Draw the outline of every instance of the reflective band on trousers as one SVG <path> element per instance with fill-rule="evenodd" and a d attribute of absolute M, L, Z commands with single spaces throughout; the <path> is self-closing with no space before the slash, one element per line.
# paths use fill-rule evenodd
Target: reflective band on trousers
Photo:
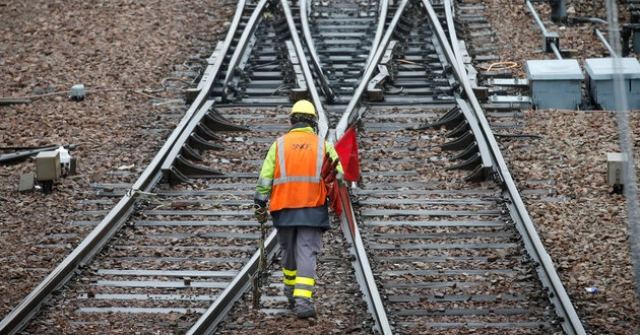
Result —
<path fill-rule="evenodd" d="M 315 283 L 315 279 L 308 277 L 302 277 L 298 276 L 295 280 L 295 288 L 293 293 L 294 297 L 312 298 L 312 296 Z"/>
<path fill-rule="evenodd" d="M 296 285 L 300 284 L 303 285 L 312 286 L 312 288 L 315 284 L 315 280 L 314 278 L 304 277 L 296 277 Z"/>
<path fill-rule="evenodd" d="M 285 285 L 290 286 L 294 286 L 296 282 L 296 270 L 291 270 L 284 268 L 283 269 L 283 281 Z"/>
<path fill-rule="evenodd" d="M 293 296 L 295 297 L 312 298 L 313 291 L 309 290 L 295 288 L 293 292 Z"/>

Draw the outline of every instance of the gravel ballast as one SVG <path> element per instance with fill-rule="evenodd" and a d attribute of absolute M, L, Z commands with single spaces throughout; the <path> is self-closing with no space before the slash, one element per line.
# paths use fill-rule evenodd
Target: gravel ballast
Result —
<path fill-rule="evenodd" d="M 525 203 L 534 222 L 582 321 L 590 334 L 637 334 L 640 329 L 640 308 L 636 297 L 630 251 L 625 198 L 607 185 L 607 152 L 619 152 L 618 135 L 614 114 L 605 112 L 550 111 L 532 111 L 525 113 L 526 133 L 541 137 L 534 139 L 500 141 L 520 188 L 539 188 L 547 190 L 548 196 L 535 195 L 525 196 Z M 636 117 L 630 125 L 635 130 L 640 124 Z M 639 153 L 635 148 L 634 154 L 637 158 Z M 535 181 L 550 181 L 541 184 Z"/>
<path fill-rule="evenodd" d="M 0 168 L 0 315 L 5 315 L 59 262 L 73 249 L 90 230 L 68 224 L 80 209 L 87 209 L 80 201 L 96 198 L 90 183 L 133 182 L 159 148 L 164 138 L 173 128 L 185 108 L 181 91 L 201 69 L 201 58 L 211 54 L 217 40 L 226 32 L 226 23 L 236 6 L 233 2 L 203 1 L 164 2 L 119 0 L 100 3 L 77 1 L 0 2 L 0 97 L 31 97 L 32 103 L 0 107 L 0 147 L 74 143 L 80 146 L 70 153 L 78 159 L 78 174 L 61 180 L 50 195 L 16 192 L 20 174 L 35 171 L 35 165 L 32 160 Z M 87 98 L 80 102 L 67 101 L 67 93 L 72 85 L 82 83 L 88 90 Z M 101 215 L 88 219 L 99 220 Z"/>
<path fill-rule="evenodd" d="M 519 189 L 532 190 L 523 197 L 532 218 L 585 327 L 590 334 L 637 334 L 640 329 L 638 298 L 636 294 L 628 238 L 627 211 L 624 196 L 612 192 L 612 188 L 607 185 L 607 152 L 620 152 L 615 114 L 604 112 L 564 111 L 549 110 L 545 111 L 528 111 L 518 123 L 525 127 L 510 131 L 515 134 L 528 134 L 534 137 L 498 138 Z M 517 76 L 524 77 L 524 63 L 531 59 L 554 59 L 553 54 L 542 53 L 542 35 L 525 5 L 520 2 L 497 0 L 485 0 L 486 10 L 500 46 L 499 54 L 502 61 L 515 61 L 519 66 L 513 71 Z M 609 56 L 603 45 L 593 34 L 593 29 L 598 28 L 606 33 L 607 26 L 589 23 L 555 24 L 550 21 L 550 7 L 546 4 L 535 4 L 548 30 L 560 33 L 561 47 L 570 51 L 567 57 L 578 59 L 582 66 L 585 58 Z M 569 18 L 577 16 L 607 18 L 605 2 L 581 1 L 568 1 Z M 627 19 L 625 4 L 619 4 L 621 23 Z M 638 121 L 634 120 L 629 128 L 637 129 Z"/>
<path fill-rule="evenodd" d="M 518 77 L 526 77 L 525 64 L 527 60 L 542 59 L 556 59 L 554 53 L 545 53 L 543 49 L 543 35 L 524 2 L 505 0 L 483 0 L 482 3 L 487 7 L 486 12 L 493 29 L 496 33 L 496 43 L 501 47 L 498 55 L 503 62 L 515 62 L 518 66 L 512 70 Z M 571 19 L 578 17 L 591 17 L 606 20 L 607 16 L 605 1 L 568 1 L 567 10 L 570 19 L 568 23 L 555 23 L 551 21 L 551 7 L 546 3 L 536 1 L 534 5 L 548 32 L 558 32 L 560 48 L 564 53 L 563 57 L 577 59 L 582 64 L 586 58 L 609 57 L 607 50 L 603 44 L 594 33 L 594 29 L 598 28 L 606 35 L 608 30 L 607 25 L 595 23 L 575 21 Z M 620 23 L 626 22 L 626 4 L 618 4 Z"/>
<path fill-rule="evenodd" d="M 81 201 L 97 199 L 91 183 L 131 183 L 144 168 L 184 110 L 180 89 L 191 80 L 190 73 L 199 71 L 198 62 L 188 61 L 191 56 L 206 57 L 226 29 L 225 23 L 236 4 L 211 1 L 187 1 L 176 3 L 119 0 L 98 4 L 76 1 L 37 1 L 0 3 L 0 77 L 0 97 L 31 97 L 31 104 L 0 107 L 0 145 L 4 147 L 72 143 L 81 145 L 71 154 L 79 159 L 79 174 L 62 180 L 51 195 L 16 192 L 17 183 L 21 174 L 35 170 L 32 160 L 0 168 L 0 316 L 4 316 L 89 232 L 89 228 L 69 225 L 69 220 L 78 219 L 78 211 L 88 209 Z M 552 196 L 526 195 L 525 203 L 589 334 L 637 334 L 640 330 L 640 308 L 634 292 L 633 272 L 629 254 L 625 202 L 606 185 L 606 153 L 619 151 L 614 116 L 603 112 L 532 111 L 525 114 L 523 132 L 540 136 L 535 138 L 499 140 L 521 189 L 549 189 Z M 298 321 L 291 316 L 247 315 L 249 296 L 226 324 L 228 333 L 241 333 L 247 330 L 280 330 L 284 319 L 293 331 L 365 333 L 371 328 L 358 293 L 349 288 L 329 297 L 330 286 L 320 289 L 319 296 L 329 298 L 318 304 L 323 317 L 318 322 Z M 503 60 L 517 61 L 521 76 L 525 59 L 551 58 L 540 51 L 541 35 L 522 2 L 487 0 L 500 43 L 505 46 L 501 53 Z M 548 25 L 549 30 L 560 31 L 563 47 L 577 50 L 573 57 L 580 59 L 605 55 L 605 50 L 592 34 L 593 25 L 585 24 L 577 28 Z M 337 262 L 352 281 L 351 269 L 345 264 L 344 245 L 332 231 L 332 248 L 327 251 L 327 265 Z M 68 102 L 66 94 L 71 85 L 84 83 L 90 91 L 86 101 Z M 320 270 L 325 283 L 332 281 L 331 266 Z M 594 15 L 588 7 L 576 6 L 579 15 Z M 543 16 L 548 17 L 548 8 L 542 7 Z M 348 313 L 355 313 L 356 317 L 347 320 Z M 640 125 L 635 120 L 632 129 Z"/>

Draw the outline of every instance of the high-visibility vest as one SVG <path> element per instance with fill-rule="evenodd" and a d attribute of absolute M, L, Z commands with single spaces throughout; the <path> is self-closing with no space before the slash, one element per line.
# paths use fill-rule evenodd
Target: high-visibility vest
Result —
<path fill-rule="evenodd" d="M 294 131 L 286 134 L 276 140 L 276 158 L 272 191 L 270 199 L 270 211 L 276 211 L 287 208 L 294 208 L 317 207 L 325 204 L 327 195 L 325 184 L 321 177 L 321 170 L 325 152 L 324 141 L 319 139 L 315 134 Z"/>

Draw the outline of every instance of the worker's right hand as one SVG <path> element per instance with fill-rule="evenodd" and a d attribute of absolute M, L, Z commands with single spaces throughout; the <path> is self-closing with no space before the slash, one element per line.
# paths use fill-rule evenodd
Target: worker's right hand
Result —
<path fill-rule="evenodd" d="M 263 206 L 257 204 L 255 205 L 254 206 L 254 214 L 257 220 L 260 224 L 262 224 L 266 223 L 268 219 L 268 215 L 267 208 Z"/>

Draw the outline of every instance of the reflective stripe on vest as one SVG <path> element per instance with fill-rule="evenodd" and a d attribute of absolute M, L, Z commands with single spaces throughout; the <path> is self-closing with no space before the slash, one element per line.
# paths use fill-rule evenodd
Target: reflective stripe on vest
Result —
<path fill-rule="evenodd" d="M 276 167 L 274 173 L 273 186 L 270 203 L 270 210 L 275 211 L 285 208 L 292 208 L 315 207 L 324 205 L 326 198 L 326 192 L 324 184 L 321 178 L 321 173 L 325 150 L 323 141 L 314 134 L 299 132 L 291 132 L 277 139 L 276 144 Z"/>

